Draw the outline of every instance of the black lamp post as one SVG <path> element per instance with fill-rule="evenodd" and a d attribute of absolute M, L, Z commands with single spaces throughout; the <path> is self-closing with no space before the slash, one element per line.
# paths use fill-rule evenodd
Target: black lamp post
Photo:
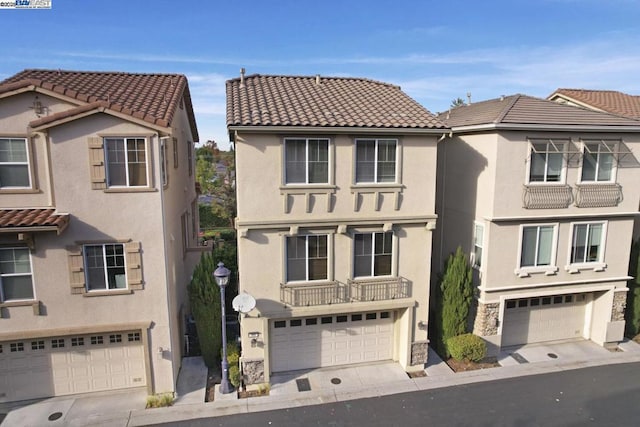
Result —
<path fill-rule="evenodd" d="M 229 369 L 227 357 L 226 321 L 226 312 L 225 289 L 229 281 L 230 274 L 230 270 L 226 268 L 222 262 L 218 262 L 218 268 L 213 273 L 214 278 L 220 289 L 221 296 L 222 326 L 222 344 L 223 352 L 221 365 L 222 369 L 222 376 L 220 388 L 220 394 L 228 394 L 232 392 L 233 388 L 229 382 L 228 369 Z"/>

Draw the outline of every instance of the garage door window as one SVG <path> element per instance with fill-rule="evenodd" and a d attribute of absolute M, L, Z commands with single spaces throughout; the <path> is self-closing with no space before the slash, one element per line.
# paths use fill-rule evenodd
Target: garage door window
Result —
<path fill-rule="evenodd" d="M 328 262 L 327 235 L 307 235 L 305 236 L 295 236 L 287 237 L 287 281 L 302 281 L 327 280 L 328 276 Z"/>
<path fill-rule="evenodd" d="M 34 294 L 30 253 L 28 248 L 2 248 L 0 251 L 0 302 L 19 300 L 34 300 Z"/>

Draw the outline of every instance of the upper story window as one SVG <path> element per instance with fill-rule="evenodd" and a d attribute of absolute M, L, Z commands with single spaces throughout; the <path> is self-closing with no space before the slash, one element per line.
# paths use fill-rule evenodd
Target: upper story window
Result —
<path fill-rule="evenodd" d="M 31 185 L 29 170 L 29 162 L 27 144 L 27 138 L 0 138 L 0 188 L 29 188 Z"/>
<path fill-rule="evenodd" d="M 0 248 L 0 301 L 3 302 L 17 300 L 30 300 L 34 299 L 34 294 L 32 272 L 31 266 L 30 253 L 28 248 Z"/>
<path fill-rule="evenodd" d="M 605 232 L 605 224 L 601 222 L 599 223 L 581 223 L 573 224 L 572 243 L 571 247 L 570 262 L 572 264 L 602 263 L 603 259 L 604 249 L 603 251 Z"/>
<path fill-rule="evenodd" d="M 565 157 L 564 153 L 566 142 L 549 141 L 543 142 L 531 142 L 531 150 L 529 174 L 529 183 L 559 183 L 564 181 Z"/>
<path fill-rule="evenodd" d="M 392 274 L 393 232 L 373 232 L 371 233 L 360 233 L 354 235 L 354 277 L 387 276 Z"/>
<path fill-rule="evenodd" d="M 329 139 L 296 138 L 287 138 L 285 141 L 285 184 L 327 184 L 329 181 Z"/>
<path fill-rule="evenodd" d="M 472 266 L 480 269 L 482 262 L 483 247 L 484 245 L 483 241 L 484 233 L 484 224 L 474 223 L 474 237 L 472 259 Z"/>
<path fill-rule="evenodd" d="M 125 289 L 127 286 L 124 248 L 124 244 L 115 243 L 112 244 L 85 245 L 84 250 L 86 274 L 86 285 L 88 291 L 119 289 Z"/>
<path fill-rule="evenodd" d="M 521 226 L 520 246 L 518 256 L 518 267 L 514 272 L 521 277 L 525 277 L 532 273 L 536 273 L 555 274 L 558 270 L 556 263 L 557 234 L 558 224 L 541 224 L 533 225 Z"/>
<path fill-rule="evenodd" d="M 287 282 L 296 281 L 327 280 L 328 276 L 328 235 L 305 235 L 303 236 L 291 236 L 286 238 Z"/>
<path fill-rule="evenodd" d="M 585 142 L 583 149 L 583 157 L 581 177 L 581 182 L 611 182 L 615 181 L 615 160 L 614 155 L 616 148 L 616 142 L 611 142 L 599 141 L 597 142 Z"/>
<path fill-rule="evenodd" d="M 142 187 L 147 186 L 149 181 L 148 174 L 146 143 L 146 138 L 104 138 L 105 143 L 107 172 L 107 185 L 110 187 Z"/>
<path fill-rule="evenodd" d="M 356 172 L 355 170 L 356 183 L 393 183 L 397 182 L 397 173 L 396 169 L 397 161 L 397 140 L 393 139 L 358 139 L 356 142 Z"/>

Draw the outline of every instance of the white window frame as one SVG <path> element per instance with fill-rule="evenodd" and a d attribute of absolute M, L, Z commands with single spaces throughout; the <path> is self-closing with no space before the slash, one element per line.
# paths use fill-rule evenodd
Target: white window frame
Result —
<path fill-rule="evenodd" d="M 373 185 L 397 184 L 399 183 L 400 169 L 400 144 L 398 138 L 356 138 L 354 146 L 354 163 L 353 176 L 354 184 L 359 185 L 368 185 L 375 184 Z M 378 151 L 380 142 L 388 142 L 392 140 L 395 144 L 395 158 L 394 181 L 378 181 Z M 374 155 L 375 159 L 373 177 L 373 181 L 359 181 L 357 176 L 358 164 L 358 144 L 364 142 L 369 142 L 374 140 Z"/>
<path fill-rule="evenodd" d="M 29 273 L 16 273 L 4 274 L 0 273 L 0 303 L 20 301 L 32 301 L 36 300 L 36 295 L 34 283 L 33 264 L 32 260 L 31 251 L 26 247 L 15 246 L 17 247 L 1 247 L 0 251 L 5 250 L 27 250 L 29 257 Z M 17 299 L 5 300 L 3 280 L 4 277 L 19 277 L 21 276 L 28 276 L 31 278 L 32 298 L 22 299 Z"/>
<path fill-rule="evenodd" d="M 555 141 L 551 140 L 531 139 L 529 141 L 528 153 L 529 153 L 526 170 L 526 181 L 527 185 L 565 185 L 566 183 L 567 160 L 566 156 L 566 152 L 569 141 L 564 139 Z M 534 146 L 536 144 L 543 144 L 543 143 L 547 144 L 545 163 L 545 181 L 531 181 L 531 172 L 533 165 L 533 157 L 536 153 Z M 562 157 L 562 167 L 559 181 L 547 181 L 548 177 L 548 167 L 549 163 L 548 158 L 548 154 L 560 154 Z M 555 147 L 561 151 L 550 151 L 549 148 L 550 143 L 552 147 Z"/>
<path fill-rule="evenodd" d="M 564 269 L 570 273 L 577 273 L 581 270 L 591 270 L 599 272 L 604 271 L 607 265 L 604 261 L 605 259 L 605 254 L 607 237 L 608 221 L 582 221 L 571 223 L 567 256 L 567 264 Z M 579 225 L 585 225 L 589 226 L 596 225 L 602 225 L 600 245 L 598 260 L 590 262 L 582 262 L 572 263 L 572 255 L 575 237 L 575 228 Z M 587 239 L 590 235 L 588 231 Z"/>
<path fill-rule="evenodd" d="M 517 267 L 514 272 L 520 277 L 529 277 L 530 274 L 534 273 L 543 273 L 547 275 L 554 275 L 558 272 L 557 261 L 557 255 L 558 235 L 559 223 L 535 223 L 533 224 L 521 224 L 519 228 L 519 237 L 516 263 Z M 533 227 L 553 227 L 552 247 L 551 248 L 550 265 L 521 266 L 521 264 L 524 239 L 524 229 Z M 536 249 L 536 257 L 538 252 Z M 539 238 L 539 233 L 537 238 Z"/>
<path fill-rule="evenodd" d="M 24 144 L 26 156 L 26 161 L 22 162 L 9 161 L 7 162 L 0 162 L 0 166 L 26 166 L 27 172 L 28 182 L 26 186 L 2 186 L 2 183 L 0 181 L 0 190 L 25 189 L 31 189 L 33 185 L 32 181 L 31 170 L 31 156 L 28 138 L 20 137 L 12 137 L 0 136 L 0 139 L 9 140 L 22 140 Z"/>
<path fill-rule="evenodd" d="M 287 235 L 283 236 L 283 283 L 291 284 L 294 283 L 318 283 L 329 282 L 333 280 L 332 274 L 333 252 L 333 243 L 332 234 L 328 233 L 308 233 L 300 235 Z M 325 279 L 321 279 L 309 280 L 309 250 L 308 237 L 312 236 L 316 237 L 321 236 L 325 236 L 327 241 L 327 270 Z M 305 237 L 305 279 L 299 280 L 290 280 L 288 276 L 288 264 L 289 260 L 288 255 L 288 238 L 297 238 L 299 237 Z"/>
<path fill-rule="evenodd" d="M 85 271 L 85 287 L 87 292 L 117 292 L 129 289 L 127 266 L 127 257 L 126 246 L 124 243 L 114 242 L 107 242 L 103 243 L 88 243 L 83 245 L 83 263 Z M 118 245 L 122 247 L 122 255 L 124 263 L 122 267 L 124 270 L 124 287 L 120 288 L 119 287 L 109 288 L 108 271 L 106 256 L 106 246 L 111 245 L 113 246 Z M 89 266 L 87 258 L 87 247 L 102 247 L 102 260 L 103 264 L 102 269 L 103 269 L 105 284 L 105 288 L 100 288 L 92 289 L 89 276 Z"/>
<path fill-rule="evenodd" d="M 485 233 L 485 228 L 483 223 L 478 222 L 474 222 L 473 243 L 471 255 L 471 263 L 472 267 L 478 270 L 482 268 L 483 262 L 484 251 Z M 480 255 L 478 258 L 477 252 L 477 248 L 481 249 L 480 250 Z M 477 230 L 480 229 L 480 232 Z"/>
<path fill-rule="evenodd" d="M 396 268 L 396 258 L 395 256 L 397 252 L 396 234 L 392 231 L 387 231 L 380 230 L 376 231 L 359 231 L 353 233 L 352 260 L 352 278 L 358 280 L 356 279 L 397 277 Z M 391 234 L 391 270 L 389 275 L 374 275 L 375 269 L 375 234 L 387 234 L 387 233 Z M 371 252 L 370 275 L 360 276 L 356 276 L 356 267 L 355 263 L 356 251 L 355 249 L 356 235 L 366 235 L 371 237 Z"/>
<path fill-rule="evenodd" d="M 108 188 L 146 188 L 150 187 L 151 167 L 149 151 L 150 147 L 149 140 L 147 137 L 135 136 L 121 137 L 110 136 L 108 137 L 103 137 L 103 141 L 105 161 L 105 176 Z M 129 155 L 127 147 L 127 140 L 137 140 L 140 139 L 144 140 L 145 147 L 144 151 L 145 155 L 146 173 L 146 185 L 130 185 L 129 168 L 128 169 L 129 161 Z M 109 162 L 109 149 L 108 142 L 112 140 L 123 140 L 124 148 L 123 152 L 125 157 L 125 177 L 126 185 L 114 185 L 110 183 L 110 174 L 111 174 Z"/>
<path fill-rule="evenodd" d="M 293 186 L 300 185 L 304 186 L 325 185 L 329 185 L 332 180 L 332 142 L 330 138 L 324 137 L 285 137 L 283 144 L 283 150 L 282 161 L 283 167 L 282 172 L 283 184 L 286 186 Z M 309 154 L 309 142 L 313 140 L 318 141 L 326 141 L 327 145 L 327 179 L 323 182 L 309 182 L 309 167 L 310 163 Z M 290 141 L 305 141 L 305 182 L 289 182 L 287 171 L 287 143 Z"/>
<path fill-rule="evenodd" d="M 616 153 L 618 149 L 620 142 L 619 140 L 582 140 L 582 145 L 581 149 L 582 159 L 578 179 L 578 184 L 606 184 L 615 183 L 617 179 L 617 158 Z M 596 161 L 595 180 L 583 180 L 583 172 L 585 157 L 590 152 L 586 145 L 591 145 L 596 143 L 598 146 L 598 151 L 596 154 Z M 598 180 L 598 172 L 601 164 L 600 159 L 600 153 L 605 154 L 612 154 L 612 162 L 611 175 L 609 180 Z M 605 151 L 600 150 L 601 146 L 610 147 L 614 151 L 609 151 L 605 149 Z"/>

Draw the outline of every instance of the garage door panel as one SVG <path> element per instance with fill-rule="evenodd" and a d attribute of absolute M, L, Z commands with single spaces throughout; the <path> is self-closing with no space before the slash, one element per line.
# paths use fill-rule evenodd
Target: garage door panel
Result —
<path fill-rule="evenodd" d="M 18 348 L 14 343 L 1 343 L 3 351 L 0 355 L 0 392 L 6 394 L 0 401 L 13 401 L 63 395 L 141 386 L 146 384 L 145 358 L 142 343 L 138 341 L 115 343 L 109 342 L 107 334 L 92 336 L 57 337 L 38 341 L 19 341 L 25 351 L 7 351 L 11 348 Z M 122 335 L 127 340 L 127 334 L 117 333 Z"/>
<path fill-rule="evenodd" d="M 393 348 L 393 321 L 387 313 L 387 318 L 380 318 L 378 313 L 367 314 L 363 313 L 348 315 L 326 316 L 305 319 L 295 322 L 301 326 L 291 327 L 292 321 L 284 321 L 284 327 L 275 327 L 276 324 L 283 325 L 282 321 L 274 321 L 271 326 L 271 368 L 272 372 L 340 365 L 370 361 L 387 360 L 392 358 Z"/>

